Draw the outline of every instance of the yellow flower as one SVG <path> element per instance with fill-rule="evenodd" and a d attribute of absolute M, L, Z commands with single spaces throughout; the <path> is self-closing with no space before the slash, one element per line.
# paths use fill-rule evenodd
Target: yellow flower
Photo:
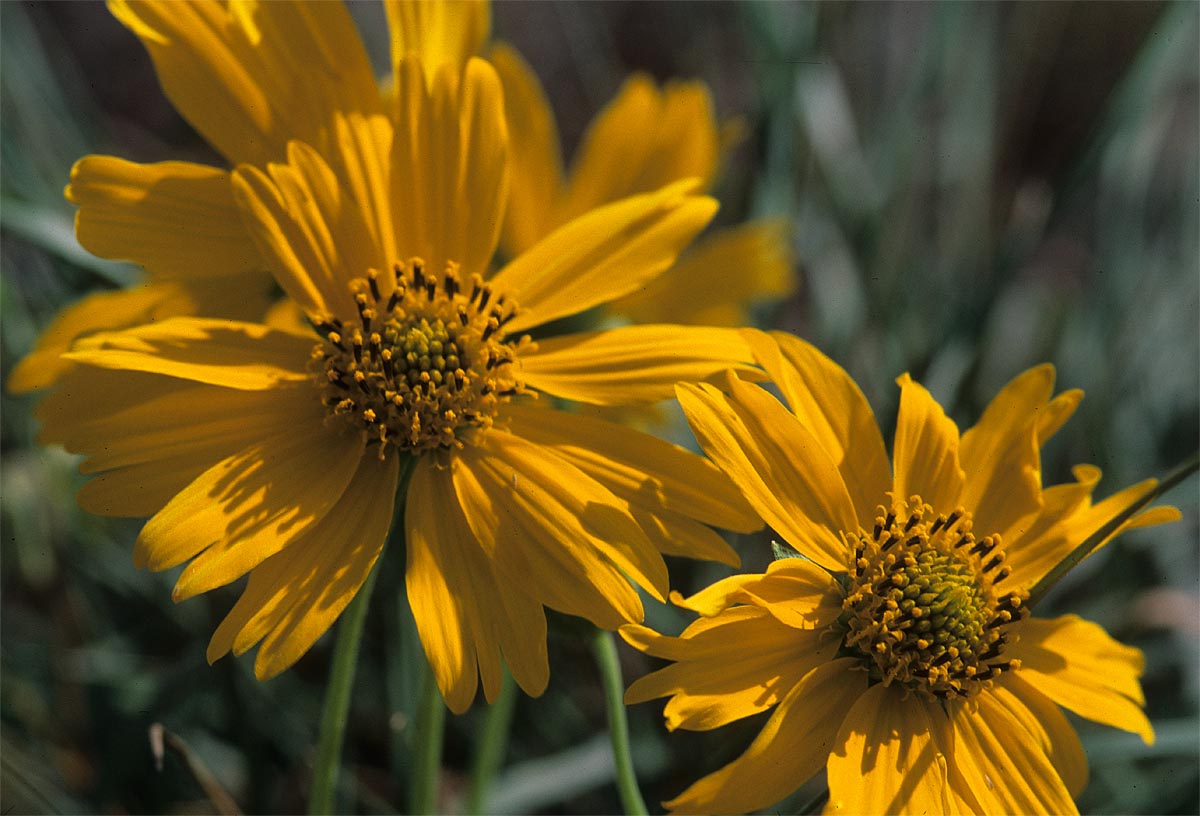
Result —
<path fill-rule="evenodd" d="M 588 128 L 569 175 L 564 174 L 553 114 L 535 74 L 512 47 L 497 43 L 489 52 L 504 85 L 508 125 L 512 135 L 514 176 L 523 180 L 511 190 L 501 247 L 508 255 L 516 255 L 558 226 L 592 208 L 681 179 L 698 178 L 706 187 L 714 183 L 724 146 L 709 90 L 703 83 L 673 81 L 660 88 L 646 75 L 634 74 Z M 746 324 L 746 307 L 752 300 L 786 297 L 795 289 L 787 225 L 781 220 L 765 220 L 719 231 L 697 243 L 678 263 L 648 287 L 609 303 L 608 309 L 637 321 L 724 325 Z"/>
<path fill-rule="evenodd" d="M 747 812 L 778 802 L 823 768 L 828 771 L 829 810 L 856 813 L 1066 813 L 1086 782 L 1087 765 L 1077 736 L 1058 708 L 1154 739 L 1142 709 L 1142 655 L 1080 618 L 1030 619 L 1023 603 L 1031 586 L 1071 550 L 1155 483 L 1145 481 L 1093 506 L 1090 497 L 1100 471 L 1081 465 L 1074 483 L 1042 488 L 1038 450 L 1072 413 L 1082 394 L 1072 390 L 1053 397 L 1054 370 L 1046 364 L 1023 373 L 1001 391 L 974 427 L 961 435 L 926 390 L 904 374 L 891 468 L 870 407 L 848 374 L 811 346 L 791 336 L 746 332 L 759 360 L 779 387 L 791 411 L 759 387 L 728 377 L 725 393 L 709 384 L 681 385 L 677 395 L 703 449 L 735 482 L 768 525 L 803 557 L 777 559 L 764 574 L 732 576 L 679 603 L 704 615 L 676 638 L 631 625 L 621 632 L 638 649 L 676 662 L 633 683 L 626 695 L 627 704 L 667 696 L 667 727 L 704 731 L 772 708 L 776 709 L 743 756 L 694 784 L 666 806 L 680 812 Z M 1125 529 L 1177 519 L 1175 508 L 1157 507 L 1132 518 Z"/>
<path fill-rule="evenodd" d="M 254 671 L 262 679 L 286 669 L 329 627 L 361 586 L 383 547 L 402 484 L 408 592 L 426 654 L 451 709 L 468 708 L 481 679 L 489 700 L 500 691 L 502 659 L 525 691 L 539 695 L 548 681 L 544 606 L 581 616 L 610 630 L 643 616 L 635 584 L 665 598 L 668 577 L 660 552 L 736 562 L 737 557 L 710 525 L 746 530 L 761 524 L 718 468 L 680 448 L 612 424 L 539 406 L 538 394 L 591 403 L 648 402 L 670 397 L 675 381 L 704 379 L 732 366 L 746 372 L 751 350 L 735 330 L 648 326 L 530 341 L 527 330 L 627 294 L 660 274 L 712 216 L 717 205 L 685 182 L 601 207 L 572 220 L 486 279 L 509 188 L 508 141 L 499 79 L 482 59 L 425 71 L 419 54 L 406 54 L 398 65 L 395 121 L 375 108 L 380 98 L 352 28 L 325 25 L 326 4 L 235 8 L 219 22 L 254 46 L 241 51 L 201 25 L 188 36 L 147 37 L 171 97 L 214 145 L 264 164 L 240 163 L 230 176 L 229 206 L 239 218 L 256 258 L 306 321 L 280 319 L 273 324 L 183 316 L 81 338 L 64 357 L 72 364 L 38 409 L 45 440 L 86 455 L 82 470 L 96 474 L 78 496 L 85 509 L 108 515 L 150 516 L 135 545 L 135 562 L 159 570 L 187 563 L 175 588 L 179 600 L 250 575 L 242 596 L 211 639 L 209 661 L 259 645 Z M 305 63 L 363 94 L 310 136 L 324 149 L 299 139 L 287 140 L 282 161 L 259 140 L 301 113 L 305 97 L 274 97 L 296 82 L 284 69 Z M 129 255 L 161 248 L 177 235 L 204 265 L 207 219 L 193 220 L 192 200 L 181 192 L 177 208 L 148 208 L 126 222 Z M 306 27 L 280 31 L 275 24 L 288 14 Z M 137 8 L 174 20 L 172 5 Z"/>

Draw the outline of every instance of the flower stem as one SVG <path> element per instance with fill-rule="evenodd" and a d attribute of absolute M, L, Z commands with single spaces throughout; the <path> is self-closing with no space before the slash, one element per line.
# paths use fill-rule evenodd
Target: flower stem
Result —
<path fill-rule="evenodd" d="M 598 629 L 593 637 L 592 645 L 605 692 L 608 722 L 613 749 L 618 790 L 626 816 L 647 816 L 648 811 L 640 792 L 634 771 L 630 748 L 628 727 L 623 700 L 623 685 L 616 646 L 612 633 Z"/>
<path fill-rule="evenodd" d="M 515 683 L 510 673 L 505 669 L 499 695 L 489 707 L 484 721 L 482 736 L 478 744 L 478 752 L 474 758 L 464 812 L 470 816 L 486 812 L 486 801 L 493 778 L 502 765 L 507 750 L 510 731 L 517 696 Z"/>
<path fill-rule="evenodd" d="M 1076 566 L 1101 544 L 1117 531 L 1124 523 L 1144 507 L 1200 469 L 1200 452 L 1177 468 L 1139 498 L 1113 517 L 1098 530 L 1086 539 L 1057 564 L 1031 588 L 1026 604 L 1030 608 L 1045 595 L 1068 571 Z"/>
<path fill-rule="evenodd" d="M 446 709 L 438 686 L 428 662 L 423 659 L 419 706 L 416 716 L 415 765 L 410 787 L 410 813 L 419 816 L 436 813 L 439 784 L 439 774 L 442 752 Z"/>
<path fill-rule="evenodd" d="M 359 591 L 343 615 L 339 627 L 331 666 L 329 683 L 324 699 L 317 752 L 308 809 L 310 815 L 337 813 L 335 802 L 338 774 L 361 635 L 378 569 L 377 564 L 370 572 Z"/>

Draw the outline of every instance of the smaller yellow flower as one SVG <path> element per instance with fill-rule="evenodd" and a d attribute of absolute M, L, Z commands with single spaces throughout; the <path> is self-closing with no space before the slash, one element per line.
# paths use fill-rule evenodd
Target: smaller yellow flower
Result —
<path fill-rule="evenodd" d="M 1092 505 L 1099 470 L 1080 465 L 1074 483 L 1042 488 L 1038 450 L 1075 410 L 1082 392 L 1072 390 L 1053 397 L 1054 370 L 1046 364 L 1016 377 L 989 405 L 978 424 L 961 435 L 927 391 L 904 374 L 891 468 L 872 411 L 849 375 L 810 345 L 788 335 L 744 334 L 791 407 L 790 411 L 763 389 L 729 376 L 724 392 L 709 384 L 678 386 L 681 405 L 703 449 L 735 482 L 765 521 L 803 557 L 777 559 L 764 574 L 732 576 L 679 603 L 703 615 L 678 637 L 662 636 L 643 626 L 623 626 L 624 638 L 643 652 L 676 662 L 633 683 L 625 697 L 629 704 L 670 696 L 664 712 L 669 729 L 708 730 L 774 707 L 775 711 L 744 755 L 694 784 L 666 806 L 680 812 L 747 812 L 777 803 L 824 767 L 828 775 L 830 813 L 1066 813 L 1086 783 L 1087 765 L 1077 735 L 1058 708 L 1153 739 L 1140 684 L 1143 656 L 1079 617 L 1030 618 L 1024 602 L 1032 586 L 1091 533 L 1154 486 L 1151 479 Z M 1178 519 L 1175 507 L 1155 507 L 1131 518 L 1121 530 Z"/>

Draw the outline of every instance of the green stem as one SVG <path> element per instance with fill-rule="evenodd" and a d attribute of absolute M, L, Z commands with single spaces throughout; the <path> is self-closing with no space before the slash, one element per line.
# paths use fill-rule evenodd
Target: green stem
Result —
<path fill-rule="evenodd" d="M 468 816 L 476 816 L 486 811 L 486 801 L 492 781 L 502 764 L 507 750 L 509 737 L 517 696 L 515 683 L 510 673 L 505 669 L 499 695 L 488 709 L 483 727 L 483 731 L 471 772 L 470 782 L 464 810 Z"/>
<path fill-rule="evenodd" d="M 1038 601 L 1070 570 L 1084 560 L 1087 556 L 1112 535 L 1129 519 L 1144 507 L 1200 469 L 1200 452 L 1177 468 L 1142 496 L 1113 517 L 1097 531 L 1091 535 L 1056 565 L 1032 587 L 1026 605 L 1031 607 Z"/>
<path fill-rule="evenodd" d="M 359 591 L 342 616 L 338 631 L 331 667 L 329 684 L 324 699 L 317 752 L 309 801 L 308 814 L 335 814 L 335 796 L 345 731 L 362 630 L 378 570 L 377 564 L 371 570 Z"/>
<path fill-rule="evenodd" d="M 418 816 L 437 813 L 437 801 L 446 709 L 439 688 L 427 661 L 422 659 L 422 674 L 419 706 L 416 719 L 415 761 L 414 774 L 410 787 L 410 813 Z"/>
<path fill-rule="evenodd" d="M 618 790 L 626 816 L 647 816 L 648 811 L 640 792 L 634 771 L 630 747 L 628 726 L 623 700 L 623 684 L 614 637 L 609 631 L 597 630 L 593 638 L 592 645 L 605 693 L 608 721 L 613 749 Z"/>

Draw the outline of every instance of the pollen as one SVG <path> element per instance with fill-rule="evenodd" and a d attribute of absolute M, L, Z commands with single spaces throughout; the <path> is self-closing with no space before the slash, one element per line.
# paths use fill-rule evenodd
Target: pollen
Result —
<path fill-rule="evenodd" d="M 897 684 L 934 698 L 970 697 L 989 684 L 1003 672 L 1020 666 L 1018 661 L 1001 659 L 1010 636 L 1006 626 L 1025 615 L 1021 594 L 999 588 L 1011 570 L 1005 566 L 1003 546 L 999 535 L 975 538 L 972 515 L 961 508 L 938 516 L 918 495 L 887 508 L 881 506 L 872 530 L 845 534 L 853 560 L 849 567 L 842 620 L 846 630 L 844 649 L 860 658 L 874 681 Z"/>
<path fill-rule="evenodd" d="M 474 429 L 490 427 L 501 403 L 525 391 L 515 362 L 520 351 L 532 345 L 528 337 L 508 338 L 503 327 L 518 313 L 516 304 L 495 292 L 476 274 L 464 288 L 456 264 L 450 263 L 440 275 L 428 275 L 420 258 L 395 265 L 390 276 L 373 269 L 350 283 L 358 315 L 355 321 L 329 316 L 315 325 L 323 338 L 313 351 L 312 372 L 330 416 L 361 430 L 383 459 L 389 447 L 410 454 L 459 445 Z"/>

